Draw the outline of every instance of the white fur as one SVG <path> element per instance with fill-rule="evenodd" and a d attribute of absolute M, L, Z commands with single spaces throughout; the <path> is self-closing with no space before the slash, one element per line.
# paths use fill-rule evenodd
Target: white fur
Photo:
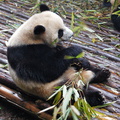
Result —
<path fill-rule="evenodd" d="M 52 45 L 53 42 L 57 39 L 58 39 L 58 31 L 59 29 L 63 29 L 64 31 L 63 37 L 61 39 L 65 40 L 69 40 L 70 38 L 73 34 L 73 33 L 70 29 L 66 27 L 61 17 L 54 13 L 50 11 L 44 11 L 44 12 L 36 14 L 31 17 L 23 24 L 19 27 L 9 40 L 8 45 L 9 46 L 14 46 L 30 44 L 40 44 L 38 43 L 42 44 L 46 43 L 50 45 Z M 37 35 L 35 36 L 33 31 L 34 31 L 35 26 L 38 26 L 36 25 L 41 25 L 45 27 L 46 29 L 45 33 L 42 35 Z M 55 42 L 53 45 L 54 46 L 56 46 Z"/>
<path fill-rule="evenodd" d="M 72 67 L 71 67 L 67 70 L 66 70 L 64 74 L 57 79 L 49 83 L 43 84 L 44 83 L 33 82 L 34 80 L 25 81 L 21 79 L 17 76 L 15 71 L 9 66 L 9 68 L 10 74 L 14 81 L 17 86 L 23 90 L 29 93 L 42 98 L 47 99 L 52 95 L 55 90 L 55 87 L 60 86 L 63 81 L 67 83 L 65 84 L 68 84 L 72 82 L 78 83 L 77 82 L 80 80 L 82 80 L 84 84 L 85 84 L 89 83 L 92 78 L 94 77 L 94 73 L 91 71 L 87 70 L 87 71 L 85 70 L 81 71 L 76 77 L 76 72 L 74 68 Z M 82 89 L 84 85 L 81 84 L 79 87 Z"/>

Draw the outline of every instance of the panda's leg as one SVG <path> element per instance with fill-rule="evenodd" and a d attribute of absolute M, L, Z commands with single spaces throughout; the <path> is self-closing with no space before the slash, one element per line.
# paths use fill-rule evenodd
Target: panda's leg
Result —
<path fill-rule="evenodd" d="M 84 84 L 86 84 L 90 82 L 94 83 L 98 83 L 107 81 L 108 77 L 109 79 L 110 74 L 109 70 L 98 68 L 91 65 L 90 65 L 89 61 L 83 58 L 79 58 L 80 64 L 79 64 L 75 66 L 74 64 L 74 67 L 76 67 L 78 71 L 81 67 L 83 68 L 83 72 L 81 74 L 84 79 L 83 80 Z M 85 88 L 87 87 L 83 88 L 83 92 L 84 96 L 85 97 L 87 102 L 92 106 L 103 105 L 105 103 L 105 99 L 104 95 L 102 95 L 100 91 L 93 90 L 87 89 Z"/>
<path fill-rule="evenodd" d="M 73 64 L 73 68 L 74 66 L 76 70 L 81 70 L 79 69 L 84 68 L 82 69 L 88 71 L 88 70 L 94 73 L 94 77 L 90 80 L 90 83 L 102 83 L 107 81 L 110 76 L 110 71 L 107 69 L 105 69 L 91 65 L 89 61 L 84 58 L 80 58 L 79 57 L 78 62 L 77 64 Z"/>
<path fill-rule="evenodd" d="M 110 71 L 107 69 L 105 69 L 91 65 L 88 60 L 87 60 L 84 58 L 79 58 L 80 63 L 80 67 L 79 65 L 75 67 L 77 68 L 77 70 L 81 68 L 82 66 L 83 69 L 92 71 L 95 75 L 93 79 L 92 78 L 90 82 L 93 83 L 99 83 L 106 82 L 110 76 Z"/>
<path fill-rule="evenodd" d="M 110 71 L 107 69 L 105 69 L 97 67 L 91 66 L 90 70 L 94 72 L 95 73 L 95 77 L 89 82 L 92 83 L 100 83 L 107 82 L 109 77 L 110 77 Z"/>
<path fill-rule="evenodd" d="M 82 89 L 81 94 L 83 93 L 83 97 L 85 97 L 87 102 L 92 106 L 103 105 L 105 102 L 104 97 L 101 93 L 101 92 L 94 90 L 88 89 L 90 88 L 86 89 L 86 87 L 82 84 L 81 84 L 78 86 L 78 84 L 77 84 L 79 80 L 82 80 L 84 84 L 86 84 L 90 82 L 92 78 L 94 78 L 95 75 L 94 74 L 91 70 L 81 70 L 79 74 L 81 75 L 76 74 L 75 75 L 76 71 L 75 69 L 71 67 L 70 69 L 69 67 L 69 71 L 71 68 L 71 71 L 66 72 L 65 77 L 63 78 L 67 78 L 69 80 L 68 84 L 70 81 L 75 81 L 76 85 L 75 87 L 80 88 Z"/>
<path fill-rule="evenodd" d="M 85 95 L 86 101 L 91 105 L 89 106 L 93 106 L 102 105 L 106 103 L 104 95 L 99 91 L 93 90 L 88 90 L 90 89 L 82 91 L 84 92 L 84 97 Z"/>

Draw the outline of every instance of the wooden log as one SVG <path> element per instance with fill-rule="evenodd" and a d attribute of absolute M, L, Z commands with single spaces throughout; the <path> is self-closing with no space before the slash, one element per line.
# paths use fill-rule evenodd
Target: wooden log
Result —
<path fill-rule="evenodd" d="M 7 50 L 6 47 L 0 47 L 0 53 L 4 54 L 5 56 L 7 54 Z"/>
<path fill-rule="evenodd" d="M 45 101 L 43 101 L 34 96 L 33 96 L 29 94 L 17 87 L 12 79 L 9 75 L 7 71 L 1 68 L 0 69 L 0 82 L 1 84 L 6 86 L 16 91 L 16 92 L 20 92 L 20 93 L 25 95 L 26 96 L 25 99 L 27 96 L 28 100 L 35 99 L 36 100 L 37 98 L 36 105 L 41 109 L 45 109 L 49 107 L 51 107 L 49 103 Z M 52 113 L 52 110 L 47 111 L 50 113 Z"/>
<path fill-rule="evenodd" d="M 0 63 L 5 64 L 7 64 L 8 63 L 6 59 L 2 58 L 0 58 Z"/>
<path fill-rule="evenodd" d="M 18 91 L 18 88 L 15 84 L 10 76 L 4 73 L 3 74 L 3 70 L 2 73 L 0 68 L 0 83 L 7 86 L 8 87 L 9 87 L 15 90 L 17 89 Z"/>
<path fill-rule="evenodd" d="M 110 59 L 111 60 L 118 62 L 120 62 L 120 58 L 117 57 L 105 52 L 98 50 L 94 48 L 89 47 L 81 45 L 81 44 L 74 43 L 70 43 L 73 45 L 77 45 L 81 47 L 83 49 L 90 52 L 95 54 L 104 56 Z M 67 41 L 66 43 L 68 43 Z"/>
<path fill-rule="evenodd" d="M 33 114 L 39 118 L 47 120 L 52 120 L 52 116 L 49 114 L 43 112 L 41 113 L 39 112 L 42 111 L 38 108 L 37 107 L 32 101 L 26 101 L 18 96 L 18 95 L 16 91 L 9 88 L 1 84 L 0 85 L 0 97 L 4 99 L 18 107 L 32 114 Z"/>

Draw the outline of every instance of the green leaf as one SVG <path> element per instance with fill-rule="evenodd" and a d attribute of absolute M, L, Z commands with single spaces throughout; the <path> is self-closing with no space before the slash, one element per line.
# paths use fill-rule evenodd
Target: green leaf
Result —
<path fill-rule="evenodd" d="M 58 39 L 56 39 L 50 44 L 52 45 L 56 44 L 58 41 Z"/>
<path fill-rule="evenodd" d="M 74 56 L 65 55 L 64 58 L 65 59 L 71 59 L 76 58 L 80 58 L 84 57 L 84 52 L 81 53 L 74 57 Z"/>
<path fill-rule="evenodd" d="M 81 53 L 76 56 L 76 58 L 80 58 L 84 57 L 84 52 Z"/>
<path fill-rule="evenodd" d="M 71 24 L 70 28 L 72 31 L 74 24 L 74 13 L 72 11 L 71 18 Z"/>
<path fill-rule="evenodd" d="M 61 91 L 59 91 L 55 97 L 53 103 L 54 104 L 56 104 L 60 101 L 61 97 Z"/>
<path fill-rule="evenodd" d="M 47 100 L 49 100 L 54 97 L 57 93 L 63 89 L 63 86 L 62 86 L 52 94 Z"/>
<path fill-rule="evenodd" d="M 66 55 L 65 54 L 64 59 L 71 59 L 76 58 L 74 56 L 70 56 Z"/>
<path fill-rule="evenodd" d="M 94 107 L 95 108 L 100 108 L 104 107 L 109 106 L 116 102 L 116 101 L 108 103 L 107 103 L 103 105 L 99 105 Z"/>
<path fill-rule="evenodd" d="M 80 27 L 76 26 L 78 27 L 74 27 L 72 30 L 74 33 L 80 30 Z"/>

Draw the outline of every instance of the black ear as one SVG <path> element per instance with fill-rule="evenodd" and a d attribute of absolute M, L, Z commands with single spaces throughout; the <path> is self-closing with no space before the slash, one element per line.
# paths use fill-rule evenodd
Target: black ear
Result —
<path fill-rule="evenodd" d="M 43 4 L 40 5 L 40 10 L 41 12 L 46 11 L 50 11 L 49 7 L 47 5 Z"/>
<path fill-rule="evenodd" d="M 37 25 L 34 29 L 34 34 L 37 35 L 45 32 L 45 27 L 41 25 Z"/>

